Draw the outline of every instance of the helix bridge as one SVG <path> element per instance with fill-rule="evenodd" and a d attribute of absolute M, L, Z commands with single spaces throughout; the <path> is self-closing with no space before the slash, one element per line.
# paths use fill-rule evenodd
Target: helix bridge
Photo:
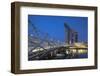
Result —
<path fill-rule="evenodd" d="M 44 60 L 57 59 L 72 58 L 73 56 L 73 55 L 69 48 L 71 45 L 72 44 L 78 41 L 78 36 L 77 32 L 76 32 L 71 29 L 70 28 L 66 23 L 64 24 L 65 28 L 65 34 L 67 35 L 66 37 L 66 41 L 64 42 L 61 41 L 51 37 L 50 36 L 49 34 L 40 30 L 33 24 L 31 20 L 28 20 L 28 26 L 30 29 L 31 33 L 28 33 L 28 60 Z M 76 57 L 78 56 L 76 55 L 75 55 Z"/>

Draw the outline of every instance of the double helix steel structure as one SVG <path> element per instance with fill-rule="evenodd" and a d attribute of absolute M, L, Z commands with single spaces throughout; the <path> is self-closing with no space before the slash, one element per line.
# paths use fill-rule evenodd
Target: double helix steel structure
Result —
<path fill-rule="evenodd" d="M 55 40 L 55 39 L 50 37 L 48 33 L 45 33 L 37 28 L 32 22 L 31 20 L 28 20 L 28 27 L 30 27 L 31 33 L 28 33 L 28 60 L 35 60 L 39 59 L 37 60 L 44 59 L 45 59 L 49 57 L 49 54 L 51 58 L 53 54 L 57 54 L 55 53 L 57 52 L 59 47 L 61 47 L 65 45 L 65 43 L 60 41 L 61 40 Z"/>

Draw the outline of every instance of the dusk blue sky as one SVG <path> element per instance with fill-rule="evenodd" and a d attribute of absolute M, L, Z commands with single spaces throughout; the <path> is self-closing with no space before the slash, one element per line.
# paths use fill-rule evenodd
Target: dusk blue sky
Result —
<path fill-rule="evenodd" d="M 45 32 L 49 34 L 50 38 L 53 38 L 61 41 L 65 41 L 65 32 L 64 23 L 67 23 L 70 27 L 71 28 L 78 32 L 78 40 L 81 41 L 87 42 L 88 36 L 88 18 L 86 17 L 77 17 L 71 16 L 73 17 L 69 16 L 53 16 L 47 15 L 49 16 L 43 15 L 28 15 L 28 19 L 34 24 L 37 29 L 43 31 L 41 32 Z M 28 25 L 28 29 L 29 31 L 28 32 L 29 34 L 33 32 L 31 32 L 30 24 Z"/>

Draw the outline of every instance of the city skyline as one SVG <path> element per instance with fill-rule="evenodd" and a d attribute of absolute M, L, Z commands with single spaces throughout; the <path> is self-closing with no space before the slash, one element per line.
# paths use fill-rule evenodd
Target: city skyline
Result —
<path fill-rule="evenodd" d="M 79 42 L 87 42 L 88 36 L 87 38 L 88 34 L 87 36 L 88 28 L 88 18 L 86 17 L 78 17 L 64 16 L 53 16 L 39 15 L 28 15 L 28 20 L 30 20 L 35 26 L 38 30 L 42 30 L 41 31 L 49 34 L 50 38 L 55 38 L 53 39 L 59 40 L 63 42 L 65 41 L 65 32 L 64 23 L 66 23 L 73 29 L 78 32 L 78 38 Z M 28 26 L 28 31 L 29 29 L 28 33 L 31 34 L 32 33 L 31 28 L 32 27 Z"/>

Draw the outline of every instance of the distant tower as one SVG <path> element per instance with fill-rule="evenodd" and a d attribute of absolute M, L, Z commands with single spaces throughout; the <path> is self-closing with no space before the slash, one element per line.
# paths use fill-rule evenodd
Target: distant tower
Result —
<path fill-rule="evenodd" d="M 64 23 L 65 31 L 65 42 L 69 44 L 70 44 L 70 39 L 71 35 L 70 28 L 66 23 Z"/>
<path fill-rule="evenodd" d="M 78 33 L 69 27 L 68 24 L 64 23 L 65 31 L 65 42 L 69 43 L 67 44 L 71 44 L 77 42 L 78 42 Z"/>
<path fill-rule="evenodd" d="M 79 33 L 75 32 L 75 42 L 78 42 L 78 34 Z"/>
<path fill-rule="evenodd" d="M 78 42 L 78 33 L 76 31 L 72 30 L 71 39 L 72 44 L 73 43 Z"/>

